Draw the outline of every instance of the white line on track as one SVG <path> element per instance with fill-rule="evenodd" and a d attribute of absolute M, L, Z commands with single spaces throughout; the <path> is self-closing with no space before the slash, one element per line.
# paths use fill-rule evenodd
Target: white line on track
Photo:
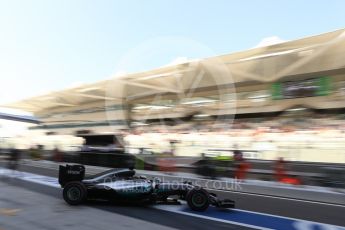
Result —
<path fill-rule="evenodd" d="M 345 205 L 329 203 L 327 203 L 315 201 L 304 200 L 295 198 L 289 198 L 285 197 L 273 196 L 261 194 L 252 193 L 244 192 L 229 190 L 221 190 L 211 189 L 207 189 L 207 190 L 220 192 L 231 193 L 244 194 L 242 195 L 255 196 L 262 197 L 274 199 L 288 200 L 291 201 L 307 203 L 313 204 L 324 205 L 330 206 L 337 207 L 345 208 Z"/>

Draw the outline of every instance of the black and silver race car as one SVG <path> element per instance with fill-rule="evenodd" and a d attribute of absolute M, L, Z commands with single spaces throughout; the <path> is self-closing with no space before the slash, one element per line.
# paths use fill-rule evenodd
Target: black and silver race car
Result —
<path fill-rule="evenodd" d="M 135 176 L 135 171 L 132 169 L 112 169 L 95 175 L 89 178 L 85 178 L 85 167 L 82 165 L 69 165 L 63 166 L 61 165 L 59 169 L 59 182 L 63 190 L 63 197 L 66 202 L 71 205 L 78 205 L 89 199 L 116 201 L 124 202 L 148 203 L 152 204 L 157 203 L 167 203 L 180 200 L 185 200 L 190 208 L 195 211 L 205 211 L 210 205 L 222 208 L 234 208 L 234 201 L 226 199 L 222 200 L 218 199 L 216 195 L 208 192 L 204 189 L 187 182 L 182 183 L 166 182 L 162 182 L 158 180 L 149 180 L 141 176 Z M 171 197 L 178 197 L 174 199 Z"/>

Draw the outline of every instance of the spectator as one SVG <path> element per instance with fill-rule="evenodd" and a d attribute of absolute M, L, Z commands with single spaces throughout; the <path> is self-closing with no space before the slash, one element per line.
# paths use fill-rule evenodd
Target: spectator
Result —
<path fill-rule="evenodd" d="M 235 149 L 233 152 L 234 157 L 234 161 L 237 162 L 241 161 L 242 159 L 243 161 L 243 154 L 241 150 Z"/>
<path fill-rule="evenodd" d="M 276 161 L 274 169 L 275 173 L 275 176 L 277 181 L 281 181 L 286 175 L 285 162 L 283 158 L 281 157 Z"/>
<path fill-rule="evenodd" d="M 8 165 L 9 169 L 16 170 L 18 168 L 18 164 L 20 157 L 20 150 L 16 149 L 18 148 L 13 147 L 10 151 L 10 155 Z"/>
<path fill-rule="evenodd" d="M 63 158 L 63 154 L 62 153 L 58 148 L 57 146 L 56 146 L 53 151 L 53 158 L 55 162 L 62 162 Z"/>
<path fill-rule="evenodd" d="M 240 179 L 238 180 L 242 180 L 246 178 L 248 170 L 250 169 L 250 163 L 246 162 L 246 160 L 242 157 L 236 164 L 235 178 Z"/>

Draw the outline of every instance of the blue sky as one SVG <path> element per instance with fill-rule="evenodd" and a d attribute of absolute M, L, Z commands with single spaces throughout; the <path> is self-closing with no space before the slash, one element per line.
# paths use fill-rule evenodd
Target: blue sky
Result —
<path fill-rule="evenodd" d="M 162 51 L 143 62 L 136 60 L 124 69 L 118 64 L 128 52 L 145 43 L 161 37 L 181 37 L 195 41 L 212 50 L 212 54 L 224 54 L 255 47 L 264 37 L 277 36 L 285 40 L 289 40 L 330 31 L 345 27 L 345 1 L 339 0 L 326 1 L 304 0 L 239 0 L 235 1 L 227 0 L 126 0 L 98 0 L 54 0 L 0 0 L 0 104 L 82 83 L 93 82 L 107 78 L 119 71 L 134 72 L 161 66 L 170 62 L 178 57 L 203 58 L 203 53 L 184 47 L 168 46 Z M 160 47 L 152 45 L 152 49 Z"/>

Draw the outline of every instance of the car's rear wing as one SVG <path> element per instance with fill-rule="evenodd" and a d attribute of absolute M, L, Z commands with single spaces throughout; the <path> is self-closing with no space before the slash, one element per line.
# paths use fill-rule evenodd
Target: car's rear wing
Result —
<path fill-rule="evenodd" d="M 59 168 L 59 183 L 63 188 L 68 182 L 75 181 L 81 181 L 84 179 L 85 175 L 85 166 L 81 165 L 68 165 L 64 166 L 60 165 Z"/>

